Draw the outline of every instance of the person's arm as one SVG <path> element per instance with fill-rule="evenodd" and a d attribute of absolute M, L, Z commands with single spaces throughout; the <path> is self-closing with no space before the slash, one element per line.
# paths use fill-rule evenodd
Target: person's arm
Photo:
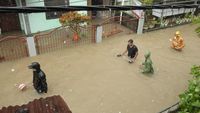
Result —
<path fill-rule="evenodd" d="M 117 57 L 120 57 L 126 54 L 128 50 L 126 49 L 122 54 L 118 54 Z"/>
<path fill-rule="evenodd" d="M 136 59 L 138 55 L 138 51 L 137 50 L 135 57 L 134 56 L 133 61 L 135 61 L 135 59 Z"/>
<path fill-rule="evenodd" d="M 126 50 L 120 55 L 125 55 L 127 52 L 127 48 Z"/>

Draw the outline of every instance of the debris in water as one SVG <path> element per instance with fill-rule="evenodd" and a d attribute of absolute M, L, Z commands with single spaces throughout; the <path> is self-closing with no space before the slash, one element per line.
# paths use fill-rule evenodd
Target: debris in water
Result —
<path fill-rule="evenodd" d="M 69 89 L 69 92 L 72 92 L 72 89 Z"/>

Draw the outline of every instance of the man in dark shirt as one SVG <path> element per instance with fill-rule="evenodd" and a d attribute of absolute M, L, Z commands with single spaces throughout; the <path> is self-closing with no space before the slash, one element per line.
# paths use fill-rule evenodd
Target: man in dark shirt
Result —
<path fill-rule="evenodd" d="M 133 44 L 133 40 L 131 38 L 128 42 L 127 49 L 125 50 L 126 51 L 121 54 L 120 54 L 116 56 L 120 57 L 124 55 L 128 52 L 129 63 L 133 63 L 135 60 L 138 54 L 138 48 Z"/>

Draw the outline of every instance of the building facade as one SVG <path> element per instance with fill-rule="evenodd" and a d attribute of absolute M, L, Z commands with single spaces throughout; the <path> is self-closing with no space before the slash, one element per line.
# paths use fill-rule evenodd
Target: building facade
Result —
<path fill-rule="evenodd" d="M 4 13 L 0 14 L 0 28 L 2 33 L 13 32 L 22 32 L 27 35 L 28 35 L 42 31 L 44 31 L 55 28 L 60 27 L 61 25 L 59 22 L 59 16 L 61 16 L 61 13 L 59 12 L 46 12 L 42 13 L 22 13 L 18 14 L 10 13 Z M 21 7 L 26 6 L 51 6 L 55 5 L 62 6 L 69 5 L 73 6 L 76 5 L 87 6 L 88 2 L 87 0 L 8 0 L 0 0 L 0 6 L 10 6 L 8 7 L 14 6 L 12 7 L 19 6 Z M 81 13 L 88 14 L 86 13 L 88 12 L 84 11 L 79 12 Z"/>

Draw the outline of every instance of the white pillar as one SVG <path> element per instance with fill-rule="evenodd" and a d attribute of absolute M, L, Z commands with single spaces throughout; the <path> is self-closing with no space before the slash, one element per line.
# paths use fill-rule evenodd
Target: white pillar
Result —
<path fill-rule="evenodd" d="M 138 21 L 138 25 L 137 34 L 142 34 L 143 32 L 144 20 L 144 18 L 140 18 Z"/>
<path fill-rule="evenodd" d="M 101 43 L 102 41 L 103 27 L 101 26 L 97 26 L 96 33 L 96 38 L 95 36 L 96 40 L 96 43 Z"/>
<path fill-rule="evenodd" d="M 143 28 L 145 19 L 144 16 L 144 12 L 142 11 L 139 19 L 138 22 L 137 34 L 142 34 L 143 32 Z"/>
<path fill-rule="evenodd" d="M 123 13 L 121 10 L 120 17 L 120 25 L 122 23 L 122 19 Z M 122 4 L 121 4 L 123 7 L 125 0 L 122 0 Z"/>
<path fill-rule="evenodd" d="M 27 37 L 27 42 L 29 55 L 30 57 L 38 55 L 37 54 L 34 40 L 34 37 Z"/>

